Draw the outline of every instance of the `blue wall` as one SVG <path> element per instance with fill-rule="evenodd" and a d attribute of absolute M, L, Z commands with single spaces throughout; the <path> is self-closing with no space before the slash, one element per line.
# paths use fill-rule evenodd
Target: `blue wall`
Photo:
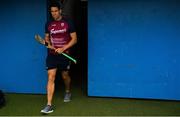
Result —
<path fill-rule="evenodd" d="M 88 95 L 91 96 L 119 97 L 130 98 L 164 99 L 173 100 L 180 100 L 180 52 L 180 0 L 112 0 L 114 1 L 106 0 L 90 0 L 88 3 L 88 49 Z"/>
<path fill-rule="evenodd" d="M 45 61 L 46 49 L 37 43 L 34 39 L 34 34 L 38 33 L 44 36 L 44 26 L 46 19 L 46 0 L 3 0 L 0 5 L 1 16 L 0 21 L 0 59 L 0 66 L 1 64 L 0 71 L 0 89 L 6 92 L 27 93 L 46 93 L 46 83 L 47 77 L 46 79 Z"/>

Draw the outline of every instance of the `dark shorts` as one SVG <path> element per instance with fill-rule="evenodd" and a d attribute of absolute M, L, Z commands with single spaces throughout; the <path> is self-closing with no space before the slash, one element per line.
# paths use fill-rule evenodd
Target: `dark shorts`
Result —
<path fill-rule="evenodd" d="M 47 70 L 51 69 L 58 68 L 59 70 L 66 71 L 70 69 L 70 65 L 71 63 L 68 58 L 67 58 L 61 54 L 56 55 L 50 54 L 48 54 L 46 60 L 46 68 Z"/>

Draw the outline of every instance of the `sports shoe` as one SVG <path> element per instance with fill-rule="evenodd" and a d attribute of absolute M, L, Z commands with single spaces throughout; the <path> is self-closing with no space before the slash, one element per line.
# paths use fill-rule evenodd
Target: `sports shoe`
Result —
<path fill-rule="evenodd" d="M 40 111 L 42 112 L 40 113 L 48 114 L 53 112 L 53 109 L 51 105 L 46 105 L 44 109 Z"/>
<path fill-rule="evenodd" d="M 64 100 L 64 102 L 68 102 L 71 101 L 71 93 L 65 93 Z"/>

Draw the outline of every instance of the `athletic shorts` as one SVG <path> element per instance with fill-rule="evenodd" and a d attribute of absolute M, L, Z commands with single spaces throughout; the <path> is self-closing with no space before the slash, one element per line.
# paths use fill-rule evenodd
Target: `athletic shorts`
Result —
<path fill-rule="evenodd" d="M 61 54 L 54 54 L 56 55 L 52 54 L 48 54 L 46 60 L 46 68 L 47 70 L 57 68 L 60 70 L 65 71 L 69 70 L 70 68 L 71 63 L 68 58 L 67 58 Z"/>

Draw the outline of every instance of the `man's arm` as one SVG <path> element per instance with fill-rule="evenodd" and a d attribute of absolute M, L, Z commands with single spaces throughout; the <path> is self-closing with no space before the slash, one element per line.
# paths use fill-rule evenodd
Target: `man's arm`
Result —
<path fill-rule="evenodd" d="M 76 32 L 72 32 L 74 33 L 70 33 L 71 38 L 70 42 L 63 47 L 61 48 L 56 49 L 55 51 L 59 53 L 61 53 L 70 48 L 77 43 L 77 36 Z"/>
<path fill-rule="evenodd" d="M 49 35 L 49 33 L 45 33 L 45 37 L 44 40 L 45 38 L 45 43 L 47 43 L 47 45 L 51 45 Z"/>
<path fill-rule="evenodd" d="M 70 34 L 71 38 L 71 40 L 68 44 L 63 47 L 65 51 L 66 50 L 70 48 L 77 43 L 77 36 L 76 32 L 74 32 Z"/>

